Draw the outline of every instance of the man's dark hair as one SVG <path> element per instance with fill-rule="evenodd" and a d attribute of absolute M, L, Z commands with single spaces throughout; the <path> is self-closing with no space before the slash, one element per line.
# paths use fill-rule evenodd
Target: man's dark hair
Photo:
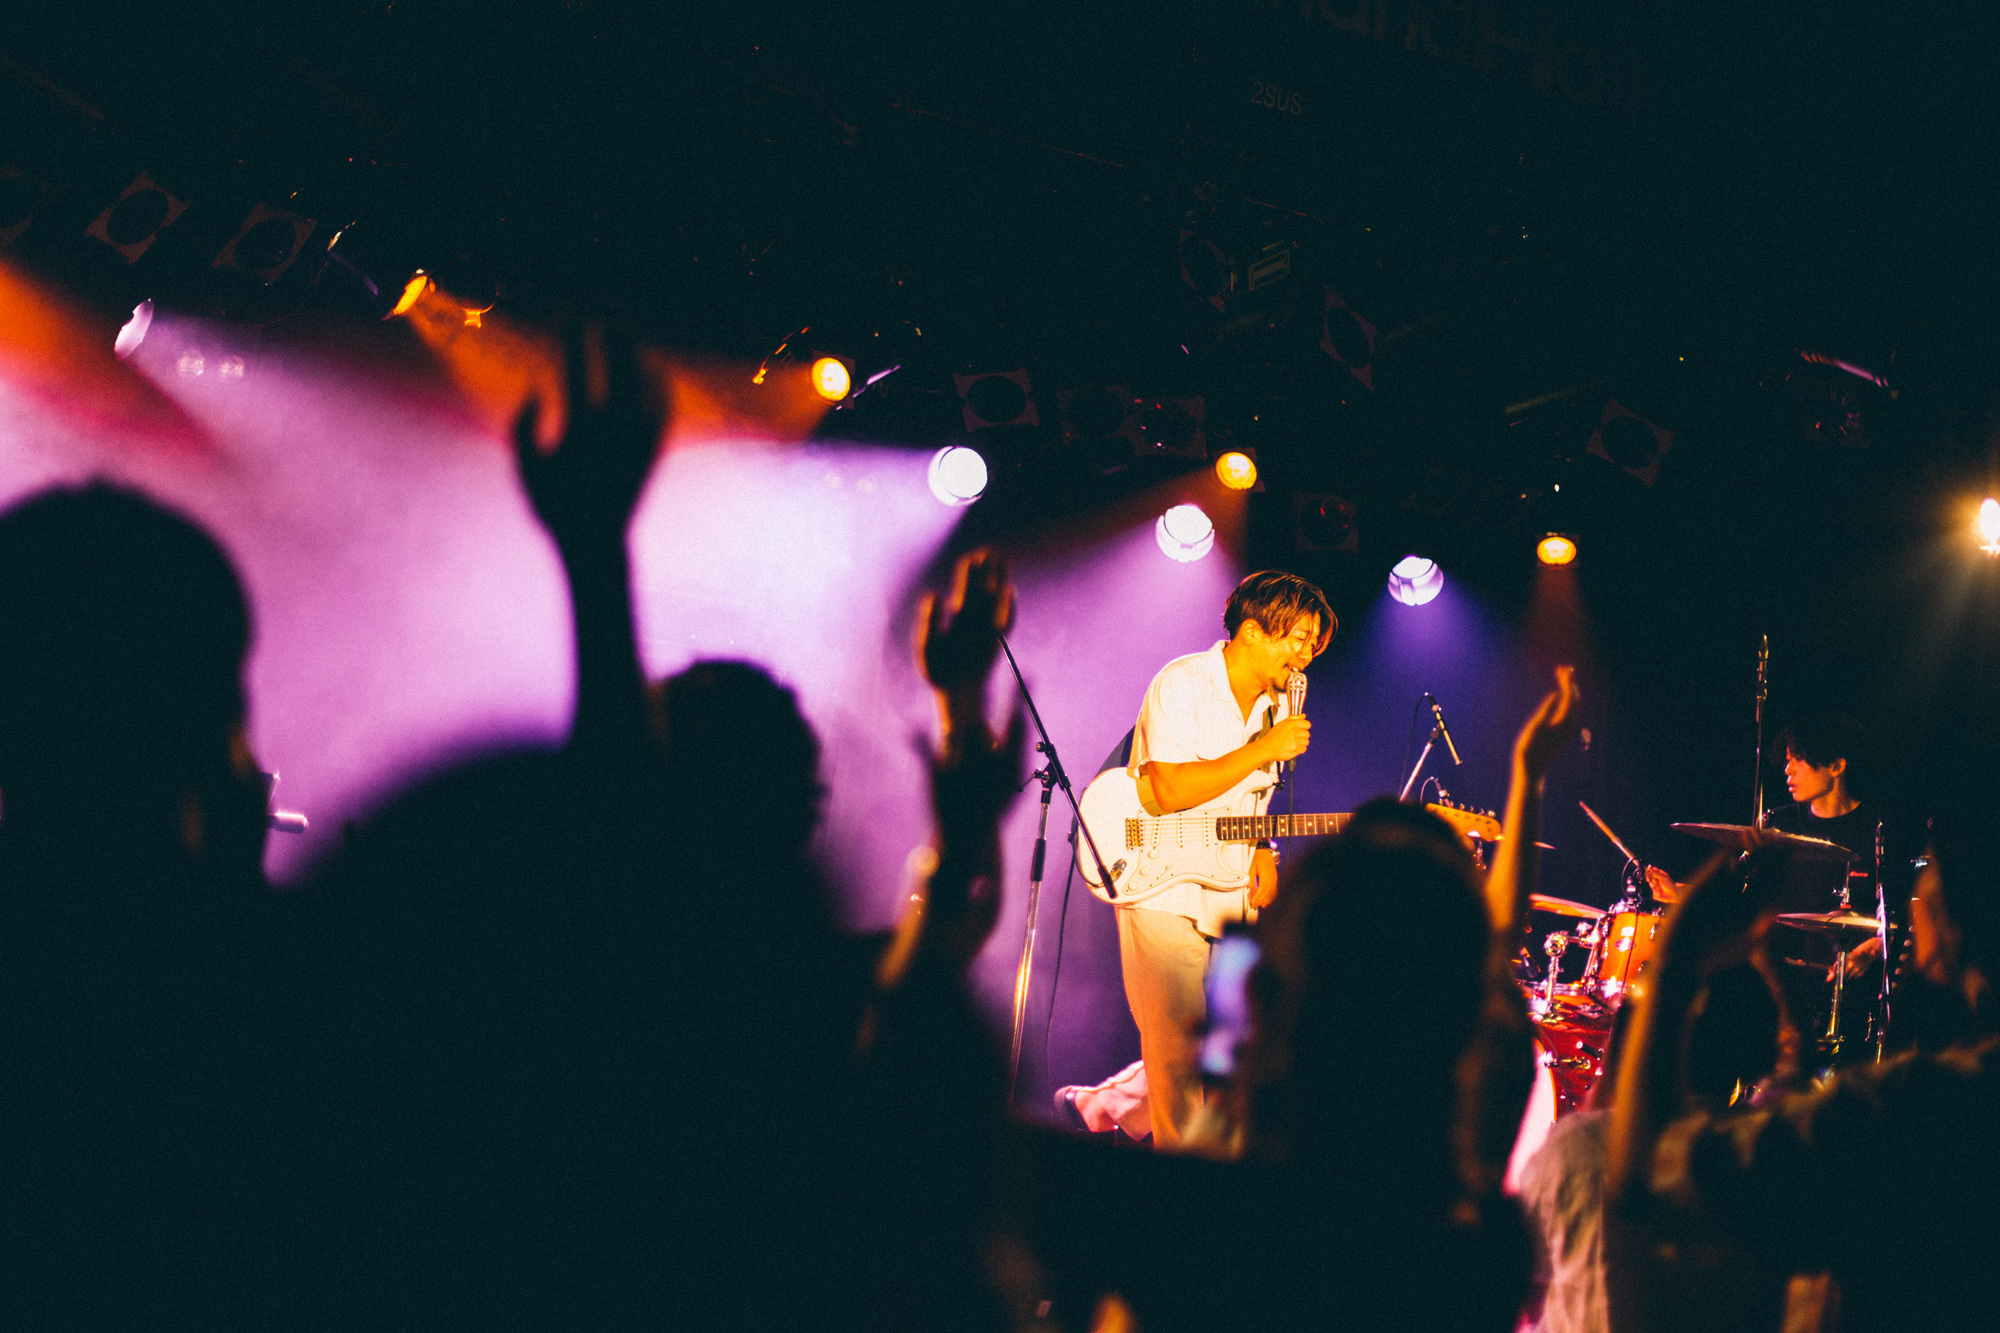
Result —
<path fill-rule="evenodd" d="M 1826 767 L 1838 759 L 1847 759 L 1847 775 L 1852 782 L 1855 770 L 1865 767 L 1866 731 L 1858 721 L 1843 714 L 1823 713 L 1804 716 L 1780 734 L 1773 748 L 1776 755 L 1794 755 L 1815 767 Z"/>
<path fill-rule="evenodd" d="M 1225 607 L 1224 620 L 1227 633 L 1232 639 L 1245 620 L 1254 620 L 1266 633 L 1279 636 L 1289 633 L 1299 620 L 1306 615 L 1317 615 L 1322 630 L 1314 652 L 1322 651 L 1338 631 L 1338 622 L 1320 589 L 1312 583 L 1296 575 L 1280 571 L 1267 570 L 1250 574 L 1237 585 Z"/>

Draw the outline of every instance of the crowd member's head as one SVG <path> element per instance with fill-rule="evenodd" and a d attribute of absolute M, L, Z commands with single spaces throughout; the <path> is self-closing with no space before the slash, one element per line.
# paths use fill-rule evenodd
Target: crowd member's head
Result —
<path fill-rule="evenodd" d="M 1686 1079 L 1689 1093 L 1714 1108 L 1729 1106 L 1773 1072 L 1779 1062 L 1784 1015 L 1781 997 L 1764 972 L 1747 962 L 1718 972 L 1709 979 L 1699 1011 L 1693 1018 L 1687 1042 Z"/>
<path fill-rule="evenodd" d="M 1866 766 L 1866 733 L 1855 719 L 1833 712 L 1805 716 L 1778 736 L 1773 750 L 1785 756 L 1785 776 L 1790 793 L 1795 802 L 1810 803 L 1840 788 L 1853 795 L 1857 778 Z"/>
<path fill-rule="evenodd" d="M 1450 1171 L 1456 1064 L 1479 1024 L 1489 926 L 1471 857 L 1449 826 L 1420 809 L 1384 799 L 1364 805 L 1343 835 L 1320 846 L 1295 869 L 1260 931 L 1265 956 L 1251 982 L 1257 1029 L 1244 1058 L 1253 1152 L 1301 1161 L 1356 1155 L 1390 1171 L 1418 1170 L 1440 1184 Z M 1422 921 L 1422 977 L 1412 985 L 1409 939 L 1384 940 L 1371 930 L 1385 903 L 1403 905 Z M 1396 1015 L 1391 1069 L 1382 1065 L 1383 1015 Z"/>
<path fill-rule="evenodd" d="M 1250 652 L 1261 676 L 1280 689 L 1292 671 L 1303 670 L 1329 644 L 1337 632 L 1339 624 L 1320 589 L 1302 577 L 1278 571 L 1261 571 L 1245 577 L 1231 594 L 1224 611 L 1224 626 L 1237 650 Z"/>
<path fill-rule="evenodd" d="M 738 661 L 700 661 L 651 688 L 652 721 L 670 771 L 707 793 L 717 807 L 753 816 L 772 846 L 794 855 L 803 851 L 817 824 L 824 792 L 818 772 L 820 746 L 793 693 L 759 667 Z"/>
<path fill-rule="evenodd" d="M 221 853 L 221 839 L 262 841 L 263 784 L 244 740 L 245 698 L 241 675 L 250 637 L 250 611 L 226 554 L 199 527 L 136 494 L 101 484 L 45 492 L 0 517 L 0 798 L 14 828 L 81 832 L 94 824 L 100 844 L 108 824 L 134 841 L 170 832 L 190 853 Z"/>
<path fill-rule="evenodd" d="M 1963 994 L 1986 1028 L 1994 1025 L 1999 1006 L 1992 995 L 1992 983 L 2000 977 L 2000 839 L 1993 830 L 1995 793 L 1982 786 L 1958 789 L 1941 798 L 1932 817 L 1930 848 L 1912 894 L 1911 919 L 1916 968 L 1929 980 Z"/>

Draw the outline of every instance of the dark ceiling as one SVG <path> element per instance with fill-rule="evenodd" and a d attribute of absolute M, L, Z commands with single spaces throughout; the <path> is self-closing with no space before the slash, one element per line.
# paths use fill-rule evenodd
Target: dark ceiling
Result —
<path fill-rule="evenodd" d="M 1755 629 L 1787 642 L 1793 707 L 1828 701 L 1876 712 L 1909 665 L 1884 645 L 1918 632 L 1908 588 L 1885 570 L 1933 541 L 1988 474 L 1996 303 L 1993 68 L 2000 32 L 1991 6 L 1601 4 L 1354 0 L 1156 4 L 718 6 L 706 13 L 637 4 L 331 3 L 300 7 L 75 5 L 7 36 L 5 158 L 59 191 L 17 253 L 105 302 L 152 294 L 201 308 L 206 257 L 256 200 L 288 205 L 320 224 L 283 302 L 247 311 L 277 338 L 304 322 L 371 316 L 353 268 L 391 284 L 417 266 L 530 319 L 576 304 L 612 308 L 670 344 L 757 359 L 806 325 L 811 345 L 902 370 L 827 422 L 828 433 L 930 445 L 964 431 L 953 373 L 1028 368 L 1042 425 L 981 433 L 1003 476 L 971 533 L 1044 524 L 1192 465 L 1145 459 L 1110 476 L 1062 444 L 1060 392 L 1110 383 L 1156 398 L 1202 398 L 1207 438 L 1256 447 L 1271 489 L 1251 506 L 1251 557 L 1307 569 L 1358 612 L 1405 549 L 1426 549 L 1502 604 L 1529 596 L 1528 537 L 1548 526 L 1580 532 L 1593 630 L 1630 691 L 1735 692 Z M 81 229 L 141 169 L 194 200 L 181 243 L 126 269 L 82 242 Z M 1609 399 L 1675 433 L 1653 485 L 1585 450 Z M 1300 549 L 1293 492 L 1347 496 L 1358 507 L 1358 552 Z M 1248 293 L 1247 273 L 1276 247 L 1288 272 Z M 1368 385 L 1320 346 L 1324 330 L 1369 368 Z M 1935 725 L 1936 690 L 1895 714 L 1900 723 Z M 1240 289 L 1214 305 L 1195 288 L 1233 269 Z M 1358 349 L 1330 290 L 1376 331 Z M 1802 354 L 1848 362 L 1878 384 Z"/>

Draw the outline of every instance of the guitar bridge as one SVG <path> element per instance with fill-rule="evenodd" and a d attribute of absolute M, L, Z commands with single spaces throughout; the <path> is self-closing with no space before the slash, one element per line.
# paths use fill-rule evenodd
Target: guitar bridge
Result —
<path fill-rule="evenodd" d="M 1124 821 L 1125 825 L 1125 845 L 1128 849 L 1138 849 L 1142 844 L 1142 827 L 1140 818 L 1129 818 Z"/>

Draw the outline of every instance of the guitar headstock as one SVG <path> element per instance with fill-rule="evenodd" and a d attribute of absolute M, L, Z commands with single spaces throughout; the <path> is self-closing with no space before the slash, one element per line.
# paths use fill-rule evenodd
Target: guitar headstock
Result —
<path fill-rule="evenodd" d="M 1499 841 L 1502 826 L 1494 812 L 1457 804 L 1449 801 L 1428 803 L 1425 808 L 1451 826 L 1463 836 L 1489 842 Z"/>

